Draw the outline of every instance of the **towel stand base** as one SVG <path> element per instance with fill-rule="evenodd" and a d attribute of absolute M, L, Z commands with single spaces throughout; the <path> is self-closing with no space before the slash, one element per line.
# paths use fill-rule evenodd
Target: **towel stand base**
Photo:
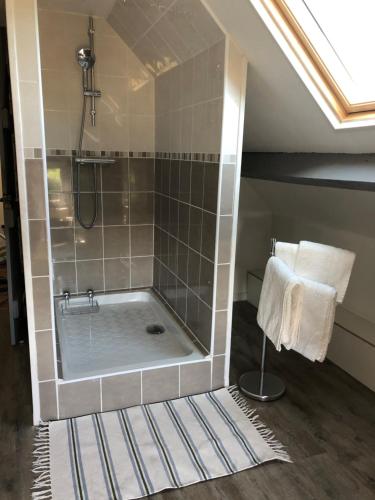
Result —
<path fill-rule="evenodd" d="M 261 356 L 260 371 L 255 371 L 247 372 L 241 375 L 238 385 L 242 392 L 253 399 L 264 402 L 270 401 L 274 401 L 282 397 L 286 389 L 284 382 L 277 376 L 265 371 L 265 366 L 267 342 L 266 334 L 263 331 L 262 351 Z"/>
<path fill-rule="evenodd" d="M 243 373 L 239 380 L 239 388 L 244 394 L 253 399 L 264 402 L 270 401 L 274 401 L 282 397 L 286 389 L 285 385 L 281 379 L 275 375 L 267 372 L 255 371 Z"/>
<path fill-rule="evenodd" d="M 264 402 L 270 401 L 274 401 L 282 397 L 286 390 L 284 382 L 277 376 L 265 371 L 265 365 L 267 341 L 266 335 L 263 331 L 262 350 L 260 367 L 260 371 L 253 371 L 242 374 L 238 383 L 240 389 L 244 394 L 253 399 Z M 270 255 L 274 257 L 276 246 L 276 239 L 272 237 Z"/>

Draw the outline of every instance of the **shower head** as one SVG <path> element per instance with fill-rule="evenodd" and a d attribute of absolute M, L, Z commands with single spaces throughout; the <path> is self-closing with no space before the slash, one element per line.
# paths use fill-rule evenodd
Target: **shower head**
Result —
<path fill-rule="evenodd" d="M 89 48 L 80 48 L 82 49 L 78 49 L 76 53 L 76 57 L 77 61 L 82 68 L 82 69 L 87 71 L 93 67 L 95 63 L 95 55 L 91 49 Z"/>

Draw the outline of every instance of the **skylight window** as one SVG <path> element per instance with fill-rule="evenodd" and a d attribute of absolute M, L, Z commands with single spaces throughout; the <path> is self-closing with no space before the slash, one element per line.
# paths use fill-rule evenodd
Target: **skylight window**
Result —
<path fill-rule="evenodd" d="M 374 58 L 375 40 L 374 24 L 375 20 L 375 0 L 284 0 L 287 6 L 304 32 L 326 68 L 350 104 L 363 104 L 375 101 L 375 62 Z"/>
<path fill-rule="evenodd" d="M 375 120 L 375 0 L 261 0 L 261 2 L 294 53 L 327 103 L 337 116 L 340 122 Z"/>

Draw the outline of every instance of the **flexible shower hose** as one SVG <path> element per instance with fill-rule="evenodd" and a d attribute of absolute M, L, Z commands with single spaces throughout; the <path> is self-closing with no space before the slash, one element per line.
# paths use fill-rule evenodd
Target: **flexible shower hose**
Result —
<path fill-rule="evenodd" d="M 98 207 L 97 177 L 97 168 L 95 162 L 93 167 L 94 183 L 94 211 L 93 216 L 88 223 L 83 222 L 81 214 L 81 193 L 80 184 L 81 164 L 77 162 L 77 180 L 76 184 L 77 190 L 75 196 L 75 210 L 77 219 L 80 225 L 85 229 L 91 229 L 94 225 L 97 217 Z M 80 132 L 79 141 L 78 154 L 81 159 L 82 156 L 82 149 L 84 129 L 85 124 L 86 110 L 86 95 L 83 96 L 83 101 Z M 85 86 L 83 82 L 83 89 L 85 92 Z"/>

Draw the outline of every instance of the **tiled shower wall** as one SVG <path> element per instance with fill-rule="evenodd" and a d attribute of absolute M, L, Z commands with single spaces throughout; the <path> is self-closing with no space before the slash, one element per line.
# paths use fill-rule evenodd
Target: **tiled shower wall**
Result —
<path fill-rule="evenodd" d="M 219 162 L 221 142 L 224 78 L 225 42 L 224 38 L 215 44 L 189 60 L 156 78 L 155 86 L 156 104 L 156 148 L 157 152 L 155 194 L 155 260 L 154 286 L 198 338 L 207 351 L 211 351 L 211 341 L 215 256 L 216 226 L 219 179 Z"/>
<path fill-rule="evenodd" d="M 87 117 L 84 138 L 83 149 L 96 151 L 147 152 L 154 152 L 154 79 L 144 66 L 104 19 L 94 17 L 96 64 L 95 62 L 96 88 L 102 91 L 102 97 L 96 99 L 97 113 L 97 126 L 92 128 Z M 88 46 L 88 16 L 51 10 L 39 9 L 38 13 L 45 119 L 47 149 L 77 150 L 80 125 L 82 104 L 82 71 L 76 60 L 76 49 Z"/>
<path fill-rule="evenodd" d="M 82 228 L 74 215 L 74 188 L 73 174 L 77 169 L 74 158 L 63 156 L 48 157 L 48 169 L 52 254 L 54 265 L 54 292 L 58 295 L 67 289 L 72 293 L 81 293 L 90 288 L 96 291 L 106 291 L 151 286 L 153 273 L 154 171 L 154 159 L 142 158 L 118 158 L 115 165 L 98 166 L 98 216 L 94 227 L 89 230 Z M 95 195 L 89 170 L 92 166 L 81 167 L 81 215 L 85 221 L 90 221 Z"/>
<path fill-rule="evenodd" d="M 108 17 L 109 23 L 155 77 L 155 246 L 154 287 L 195 335 L 208 352 L 213 352 L 212 328 L 214 313 L 214 292 L 216 251 L 216 228 L 219 182 L 224 79 L 225 41 L 223 33 L 200 0 L 163 0 L 159 2 L 138 2 L 131 0 L 124 3 L 118 0 Z"/>
<path fill-rule="evenodd" d="M 49 217 L 47 182 L 47 152 L 44 137 L 40 68 L 38 50 L 38 17 L 34 0 L 6 0 L 8 32 L 15 126 L 27 305 L 34 420 L 37 425 L 40 419 L 54 419 L 171 398 L 221 387 L 227 382 L 230 336 L 231 308 L 234 262 L 234 248 L 239 180 L 244 98 L 245 65 L 241 56 L 227 38 L 224 86 L 224 130 L 220 156 L 218 202 L 221 211 L 217 216 L 217 246 L 215 256 L 213 302 L 214 340 L 213 356 L 199 362 L 95 378 L 91 380 L 66 382 L 58 378 L 56 366 L 55 336 L 51 290 L 52 262 L 48 235 Z M 194 0 L 173 2 L 163 1 L 155 3 L 144 2 L 151 10 L 168 5 L 177 6 L 173 13 L 177 34 L 196 34 L 191 41 L 188 36 L 184 43 L 189 47 L 204 43 L 206 49 L 211 45 L 207 41 L 218 28 L 204 30 L 201 3 Z M 69 171 L 69 161 L 67 166 L 55 169 L 57 179 L 53 176 L 48 179 L 51 188 L 58 189 L 61 185 L 69 186 L 71 178 L 62 174 Z M 55 46 L 63 59 L 63 50 L 69 40 L 63 40 L 60 33 L 47 41 Z M 73 143 L 55 143 L 47 149 L 74 149 Z M 214 157 L 193 156 L 198 161 L 212 161 Z M 140 3 L 128 0 L 126 4 L 138 8 Z M 166 31 L 165 38 L 173 40 L 174 33 Z M 188 159 L 174 156 L 166 149 L 169 159 Z M 212 18 L 206 26 L 213 26 Z M 144 13 L 151 14 L 147 7 Z M 53 0 L 48 5 L 56 5 Z M 194 197 L 190 188 L 190 198 Z M 137 84 L 134 88 L 143 88 Z M 64 163 L 65 159 L 57 158 Z"/>
<path fill-rule="evenodd" d="M 154 78 L 104 19 L 95 18 L 96 88 L 102 91 L 102 96 L 96 100 L 97 114 L 97 125 L 93 128 L 89 121 L 90 103 L 88 99 L 83 145 L 84 153 L 99 156 L 116 156 L 115 165 L 97 166 L 98 214 L 95 227 L 89 230 L 83 229 L 74 215 L 77 201 L 77 166 L 74 159 L 77 150 L 82 106 L 82 74 L 75 58 L 76 48 L 87 45 L 88 16 L 40 9 L 39 20 L 44 108 L 46 135 L 51 236 L 55 294 L 60 294 L 65 290 L 75 293 L 85 292 L 89 288 L 99 291 L 105 291 L 152 285 L 153 270 L 154 174 Z M 81 212 L 85 223 L 91 219 L 95 200 L 92 165 L 81 167 Z"/>

